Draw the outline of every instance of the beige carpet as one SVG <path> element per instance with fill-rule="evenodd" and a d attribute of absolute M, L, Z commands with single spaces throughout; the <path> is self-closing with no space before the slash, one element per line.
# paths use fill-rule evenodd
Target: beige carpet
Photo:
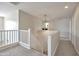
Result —
<path fill-rule="evenodd" d="M 0 52 L 0 56 L 42 56 L 44 55 L 40 53 L 35 50 L 31 49 L 30 50 L 25 48 L 21 46 L 16 46 L 8 48 L 4 50 L 1 50 Z"/>
<path fill-rule="evenodd" d="M 68 41 L 64 40 L 66 41 L 62 40 L 61 40 L 57 50 L 55 56 L 78 56 L 78 55 L 75 50 L 71 42 L 72 41 Z"/>
<path fill-rule="evenodd" d="M 45 56 L 39 52 L 35 50 L 31 49 L 30 50 L 25 48 L 21 46 L 13 46 L 15 47 L 8 48 L 4 50 L 1 50 L 0 52 L 0 56 Z M 71 42 L 69 41 L 62 41 L 64 40 L 60 41 L 60 43 L 56 52 L 55 56 L 78 56 L 78 55 L 75 50 Z"/>

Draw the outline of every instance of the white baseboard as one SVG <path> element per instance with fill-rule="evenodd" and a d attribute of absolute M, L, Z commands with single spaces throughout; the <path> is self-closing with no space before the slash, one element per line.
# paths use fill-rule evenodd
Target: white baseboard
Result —
<path fill-rule="evenodd" d="M 31 46 L 23 42 L 19 42 L 19 46 L 20 45 L 28 49 L 32 49 L 29 47 Z"/>
<path fill-rule="evenodd" d="M 57 43 L 56 47 L 52 55 L 54 56 L 57 50 L 59 43 Z"/>
<path fill-rule="evenodd" d="M 79 50 L 73 45 L 75 50 L 78 55 L 79 55 Z"/>
<path fill-rule="evenodd" d="M 19 45 L 19 43 L 17 42 L 15 43 L 10 44 L 3 46 L 2 47 L 1 45 L 0 50 L 8 49 L 7 48 Z"/>

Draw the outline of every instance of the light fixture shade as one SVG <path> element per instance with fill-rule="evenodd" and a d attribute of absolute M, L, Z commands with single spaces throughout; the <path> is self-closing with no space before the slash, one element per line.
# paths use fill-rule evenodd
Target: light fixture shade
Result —
<path fill-rule="evenodd" d="M 46 29 L 47 28 L 48 28 L 49 23 L 47 21 L 45 24 Z"/>
<path fill-rule="evenodd" d="M 49 22 L 47 20 L 47 15 L 45 13 L 44 18 L 44 20 L 42 22 L 42 30 L 48 30 Z"/>

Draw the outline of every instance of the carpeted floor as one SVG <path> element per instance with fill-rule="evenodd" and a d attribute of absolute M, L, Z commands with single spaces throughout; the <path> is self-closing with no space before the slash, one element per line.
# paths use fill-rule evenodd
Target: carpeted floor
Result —
<path fill-rule="evenodd" d="M 37 50 L 30 49 L 30 50 L 18 45 L 18 46 L 11 47 L 0 51 L 0 56 L 46 56 L 41 53 L 36 51 Z M 67 41 L 61 40 L 57 50 L 55 56 L 78 56 L 78 55 L 75 50 L 71 42 L 69 41 Z"/>
<path fill-rule="evenodd" d="M 62 40 L 61 40 L 57 50 L 55 56 L 78 56 L 78 55 L 75 50 L 71 42 L 72 41 L 68 41 L 64 40 L 66 41 Z"/>
<path fill-rule="evenodd" d="M 44 55 L 32 49 L 27 49 L 21 46 L 13 46 L 15 47 L 11 47 L 0 51 L 0 56 L 42 56 Z"/>

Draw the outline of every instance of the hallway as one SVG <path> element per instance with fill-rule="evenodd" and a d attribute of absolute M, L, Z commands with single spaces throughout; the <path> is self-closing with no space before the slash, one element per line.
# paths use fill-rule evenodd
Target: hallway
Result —
<path fill-rule="evenodd" d="M 69 41 L 67 41 L 61 40 L 57 50 L 55 56 L 78 56 L 78 55 L 75 50 L 71 42 Z"/>

